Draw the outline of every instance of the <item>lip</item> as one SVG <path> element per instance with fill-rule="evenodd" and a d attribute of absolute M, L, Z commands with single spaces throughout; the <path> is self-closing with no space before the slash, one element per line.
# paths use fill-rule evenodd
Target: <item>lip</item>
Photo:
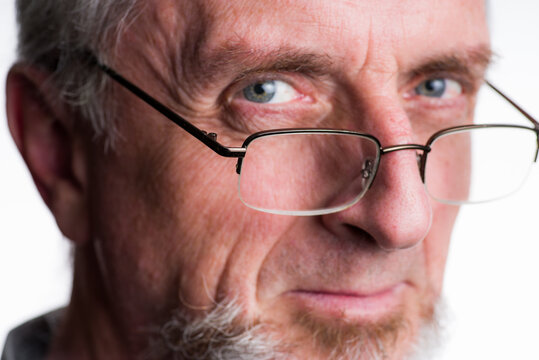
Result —
<path fill-rule="evenodd" d="M 338 290 L 323 290 L 301 289 L 288 292 L 287 294 L 290 300 L 297 306 L 310 313 L 317 314 L 330 318 L 342 318 L 350 321 L 371 322 L 375 322 L 388 316 L 396 312 L 403 303 L 404 297 L 404 292 L 407 287 L 405 283 L 400 283 L 377 290 L 362 292 L 358 291 Z"/>

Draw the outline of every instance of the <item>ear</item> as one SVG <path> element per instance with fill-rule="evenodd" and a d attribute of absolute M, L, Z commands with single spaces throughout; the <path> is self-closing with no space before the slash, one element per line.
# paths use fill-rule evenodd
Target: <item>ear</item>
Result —
<path fill-rule="evenodd" d="M 10 71 L 7 78 L 6 92 L 7 115 L 10 132 L 24 160 L 43 199 L 53 214 L 62 233 L 77 244 L 85 243 L 89 239 L 88 214 L 86 196 L 86 159 L 81 131 L 74 125 L 73 114 L 67 105 L 61 101 L 57 90 L 52 87 L 49 73 L 32 66 L 17 64 Z"/>

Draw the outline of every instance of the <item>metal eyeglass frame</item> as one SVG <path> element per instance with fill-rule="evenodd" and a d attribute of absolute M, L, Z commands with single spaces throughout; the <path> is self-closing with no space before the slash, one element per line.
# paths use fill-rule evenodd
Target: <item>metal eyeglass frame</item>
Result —
<path fill-rule="evenodd" d="M 536 132 L 537 146 L 534 161 L 536 163 L 539 152 L 539 122 L 489 81 L 484 81 L 487 85 L 509 103 L 532 123 L 533 127 L 509 124 L 475 124 L 456 126 L 440 130 L 431 135 L 425 145 L 415 144 L 405 144 L 382 147 L 380 141 L 372 135 L 348 130 L 317 128 L 294 128 L 267 130 L 254 133 L 248 136 L 244 141 L 241 147 L 227 147 L 218 142 L 216 133 L 203 131 L 161 103 L 137 86 L 109 67 L 94 59 L 95 64 L 112 79 L 160 113 L 211 149 L 220 156 L 232 158 L 238 158 L 236 169 L 237 175 L 241 173 L 242 160 L 246 153 L 248 145 L 257 138 L 274 135 L 291 134 L 335 134 L 358 135 L 371 139 L 377 144 L 379 153 L 379 161 L 375 161 L 374 167 L 371 171 L 373 176 L 363 194 L 371 187 L 377 172 L 381 156 L 393 152 L 403 150 L 414 150 L 421 151 L 419 162 L 421 180 L 425 184 L 425 170 L 428 154 L 431 150 L 432 143 L 438 138 L 447 134 L 481 128 L 522 128 Z M 305 215 L 319 215 L 342 210 L 346 207 L 328 211 L 305 211 Z M 452 204 L 458 203 L 446 202 Z"/>

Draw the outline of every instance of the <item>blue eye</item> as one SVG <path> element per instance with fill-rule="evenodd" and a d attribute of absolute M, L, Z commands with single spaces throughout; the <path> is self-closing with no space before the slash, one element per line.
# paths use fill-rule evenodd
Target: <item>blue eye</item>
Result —
<path fill-rule="evenodd" d="M 250 101 L 258 103 L 266 103 L 270 102 L 275 95 L 276 89 L 275 85 L 275 81 L 266 81 L 262 82 L 257 82 L 249 85 L 243 89 L 243 93 L 245 98 Z"/>
<path fill-rule="evenodd" d="M 419 95 L 434 98 L 452 98 L 462 94 L 462 86 L 456 81 L 448 79 L 440 78 L 433 79 L 429 79 L 425 81 L 420 84 L 414 89 L 416 94 Z"/>
<path fill-rule="evenodd" d="M 298 93 L 290 85 L 285 82 L 277 80 L 268 80 L 264 81 L 260 81 L 250 84 L 243 89 L 242 92 L 245 99 L 251 102 L 263 104 L 267 104 L 282 103 L 290 101 L 298 97 Z"/>

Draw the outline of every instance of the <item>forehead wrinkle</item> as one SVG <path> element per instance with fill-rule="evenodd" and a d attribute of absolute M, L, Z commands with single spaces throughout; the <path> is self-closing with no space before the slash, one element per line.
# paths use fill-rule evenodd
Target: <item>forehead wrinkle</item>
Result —
<path fill-rule="evenodd" d="M 137 84 L 143 85 L 138 77 L 140 73 L 144 73 L 147 78 L 169 98 L 180 104 L 179 99 L 189 95 L 188 91 L 182 92 L 183 88 L 175 79 L 186 77 L 181 72 L 189 66 L 185 66 L 181 61 L 190 62 L 194 58 L 198 48 L 204 44 L 208 21 L 204 14 L 204 9 L 196 1 L 183 1 L 180 7 L 177 2 L 169 1 L 156 1 L 154 6 L 146 6 L 146 10 L 138 20 L 137 25 L 132 32 L 125 34 L 127 43 L 135 44 L 130 46 L 131 52 L 129 56 L 118 60 L 120 65 L 129 63 L 134 57 L 140 65 L 129 78 Z M 117 70 L 123 73 L 121 66 L 115 65 Z M 169 102 L 161 97 L 158 97 L 160 101 Z M 154 89 L 150 94 L 157 95 Z M 142 90 L 149 90 L 144 85 Z"/>

